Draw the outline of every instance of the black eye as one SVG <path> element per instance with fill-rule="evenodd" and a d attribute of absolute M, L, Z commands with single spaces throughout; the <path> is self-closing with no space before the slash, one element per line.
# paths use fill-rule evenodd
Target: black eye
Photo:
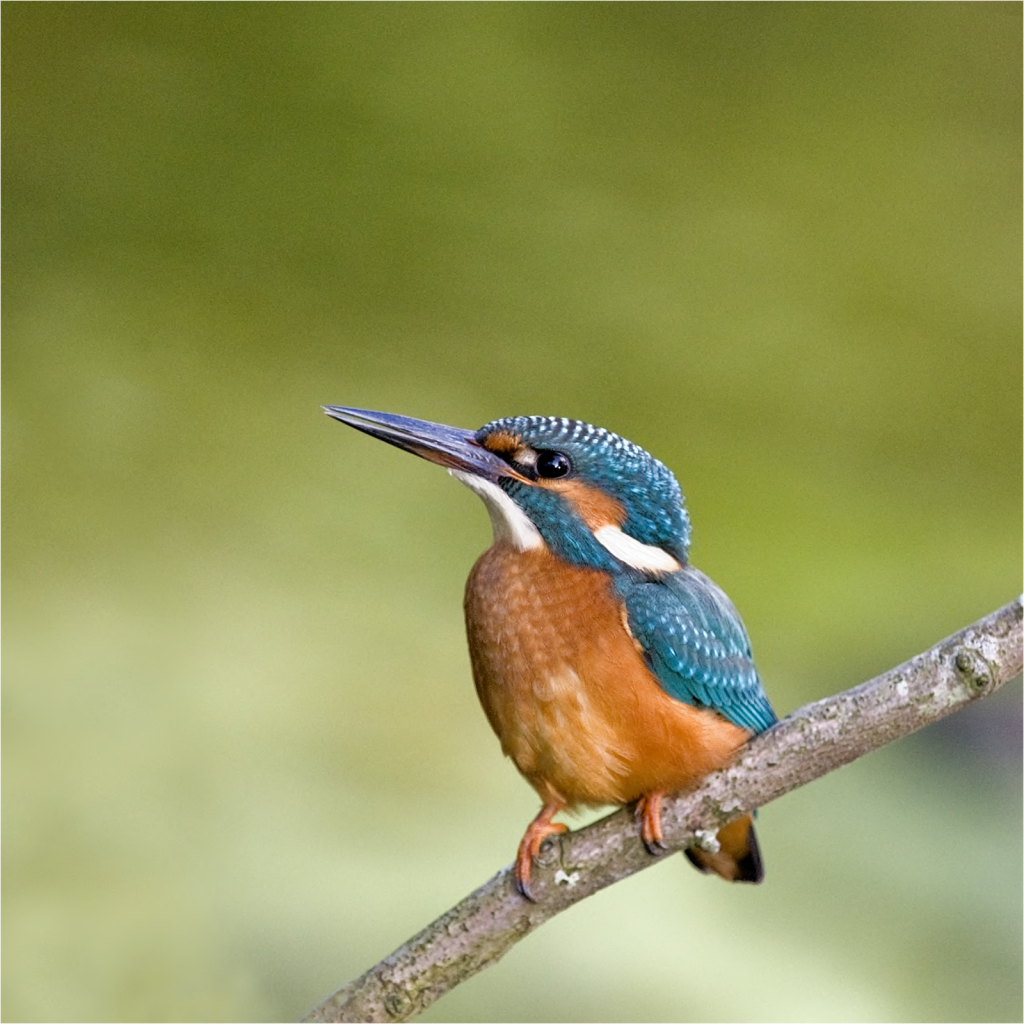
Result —
<path fill-rule="evenodd" d="M 537 453 L 535 469 L 538 476 L 544 478 L 556 478 L 565 476 L 570 472 L 572 467 L 568 458 L 560 452 L 548 450 L 542 450 Z"/>

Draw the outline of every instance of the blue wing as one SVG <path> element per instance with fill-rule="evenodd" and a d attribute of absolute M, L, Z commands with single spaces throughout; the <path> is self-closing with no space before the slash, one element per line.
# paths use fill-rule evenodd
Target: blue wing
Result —
<path fill-rule="evenodd" d="M 642 649 L 651 670 L 669 696 L 694 706 L 713 709 L 735 724 L 757 734 L 778 721 L 763 689 L 752 659 L 749 640 L 738 613 L 726 595 L 702 572 L 686 565 L 680 572 L 658 579 L 620 581 L 618 590 L 625 603 L 630 630 Z"/>

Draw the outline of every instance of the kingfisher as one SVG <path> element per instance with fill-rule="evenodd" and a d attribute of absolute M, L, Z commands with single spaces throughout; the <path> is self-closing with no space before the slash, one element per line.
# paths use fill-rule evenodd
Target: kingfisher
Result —
<path fill-rule="evenodd" d="M 777 722 L 754 664 L 747 632 L 732 602 L 712 580 L 687 561 L 692 530 L 680 487 L 670 469 L 642 448 L 609 430 L 564 417 L 519 416 L 497 419 L 473 431 L 394 414 L 326 405 L 326 414 L 375 438 L 440 465 L 483 499 L 493 527 L 493 545 L 476 561 L 466 584 L 464 608 L 472 672 L 479 700 L 504 752 L 538 794 L 543 805 L 520 841 L 513 869 L 519 894 L 532 901 L 531 870 L 545 840 L 568 829 L 555 815 L 584 806 L 634 805 L 642 842 L 653 856 L 665 851 L 660 811 L 664 795 L 691 788 L 705 775 L 727 765 L 749 738 Z M 736 882 L 761 882 L 765 873 L 750 813 L 720 828 L 713 849 L 688 848 L 685 855 L 700 870 Z"/>

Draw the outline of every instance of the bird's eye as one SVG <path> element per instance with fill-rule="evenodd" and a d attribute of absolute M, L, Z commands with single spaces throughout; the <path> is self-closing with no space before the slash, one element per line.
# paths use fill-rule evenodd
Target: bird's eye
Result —
<path fill-rule="evenodd" d="M 560 452 L 548 450 L 541 450 L 537 454 L 535 469 L 538 476 L 544 478 L 556 478 L 565 476 L 570 472 L 572 467 L 568 458 Z"/>

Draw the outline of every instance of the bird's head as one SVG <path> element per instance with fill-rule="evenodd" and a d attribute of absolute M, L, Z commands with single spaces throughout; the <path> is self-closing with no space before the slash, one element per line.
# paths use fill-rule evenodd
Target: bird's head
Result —
<path fill-rule="evenodd" d="M 492 421 L 475 432 L 392 414 L 342 407 L 324 407 L 328 415 L 371 435 L 443 466 L 485 500 L 497 539 L 524 550 L 545 546 L 570 563 L 613 572 L 631 569 L 657 576 L 678 570 L 686 561 L 691 529 L 679 486 L 670 470 L 640 447 L 611 432 L 580 421 L 557 417 L 519 416 Z"/>

